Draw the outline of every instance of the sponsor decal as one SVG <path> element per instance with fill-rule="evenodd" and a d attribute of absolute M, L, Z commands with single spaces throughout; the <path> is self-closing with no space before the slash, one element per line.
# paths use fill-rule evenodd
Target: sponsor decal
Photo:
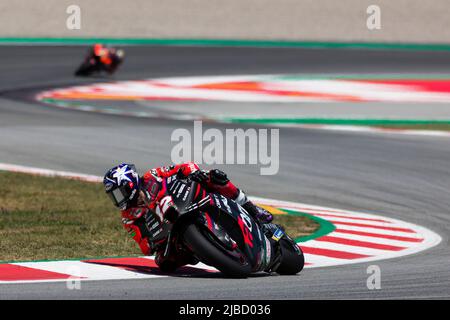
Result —
<path fill-rule="evenodd" d="M 241 214 L 238 218 L 238 224 L 241 230 L 243 237 L 245 245 L 246 244 L 252 248 L 253 248 L 253 237 L 251 233 L 251 229 L 248 228 L 247 224 L 246 220 L 243 219 L 243 215 Z"/>
<path fill-rule="evenodd" d="M 277 229 L 272 236 L 272 239 L 276 241 L 278 241 L 283 237 L 284 233 L 281 229 Z"/>

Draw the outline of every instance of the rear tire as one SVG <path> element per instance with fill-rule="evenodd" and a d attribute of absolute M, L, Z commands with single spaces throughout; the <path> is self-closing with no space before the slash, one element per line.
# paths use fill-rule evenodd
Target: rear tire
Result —
<path fill-rule="evenodd" d="M 216 268 L 224 274 L 231 277 L 240 278 L 246 277 L 253 271 L 247 261 L 240 263 L 233 259 L 216 246 L 219 244 L 213 244 L 211 239 L 204 235 L 197 225 L 191 223 L 184 232 L 183 237 L 186 243 L 194 252 L 197 257 L 203 262 Z"/>
<path fill-rule="evenodd" d="M 298 273 L 303 270 L 304 264 L 304 256 L 302 251 L 299 246 L 300 254 L 291 246 L 295 245 L 288 240 L 283 238 L 280 241 L 282 258 L 281 259 L 281 263 L 276 272 L 281 275 L 294 275 Z"/>

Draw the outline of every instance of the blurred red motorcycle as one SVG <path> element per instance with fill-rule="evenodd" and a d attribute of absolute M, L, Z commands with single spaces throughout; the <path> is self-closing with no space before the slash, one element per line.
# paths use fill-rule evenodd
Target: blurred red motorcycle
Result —
<path fill-rule="evenodd" d="M 124 57 L 124 51 L 120 49 L 117 49 L 104 46 L 100 44 L 95 44 L 89 51 L 83 62 L 80 66 L 75 72 L 75 76 L 87 76 L 91 75 L 95 73 L 105 72 L 109 74 L 113 74 L 117 69 L 119 65 L 123 63 Z"/>

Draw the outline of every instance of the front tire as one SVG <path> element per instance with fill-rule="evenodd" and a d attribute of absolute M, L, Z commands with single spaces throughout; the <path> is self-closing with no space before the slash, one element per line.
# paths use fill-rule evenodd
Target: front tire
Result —
<path fill-rule="evenodd" d="M 201 229 L 195 224 L 190 224 L 184 232 L 183 237 L 186 243 L 201 261 L 216 268 L 224 274 L 231 277 L 240 278 L 246 277 L 252 272 L 251 267 L 247 261 L 238 262 L 225 253 L 223 250 L 219 249 L 218 244 L 213 244 L 211 239 L 204 234 Z"/>
<path fill-rule="evenodd" d="M 74 72 L 75 76 L 88 76 L 92 74 L 95 70 L 95 66 L 90 63 L 89 61 L 86 61 L 82 63 L 82 65 Z"/>
<path fill-rule="evenodd" d="M 294 275 L 298 273 L 303 270 L 304 264 L 304 256 L 302 250 L 298 245 L 299 251 L 292 247 L 293 245 L 297 245 L 286 239 L 282 238 L 280 241 L 281 251 L 282 258 L 280 266 L 277 268 L 276 272 L 281 275 Z"/>

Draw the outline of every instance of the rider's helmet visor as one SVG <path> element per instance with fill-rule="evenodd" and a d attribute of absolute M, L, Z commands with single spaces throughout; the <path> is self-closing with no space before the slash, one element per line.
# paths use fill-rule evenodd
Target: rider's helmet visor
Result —
<path fill-rule="evenodd" d="M 138 191 L 136 189 L 132 190 L 131 189 L 128 185 L 124 185 L 114 189 L 107 193 L 108 195 L 111 199 L 116 207 L 118 207 L 122 209 L 126 209 L 128 205 L 128 204 L 132 199 L 136 198 L 134 194 Z"/>

